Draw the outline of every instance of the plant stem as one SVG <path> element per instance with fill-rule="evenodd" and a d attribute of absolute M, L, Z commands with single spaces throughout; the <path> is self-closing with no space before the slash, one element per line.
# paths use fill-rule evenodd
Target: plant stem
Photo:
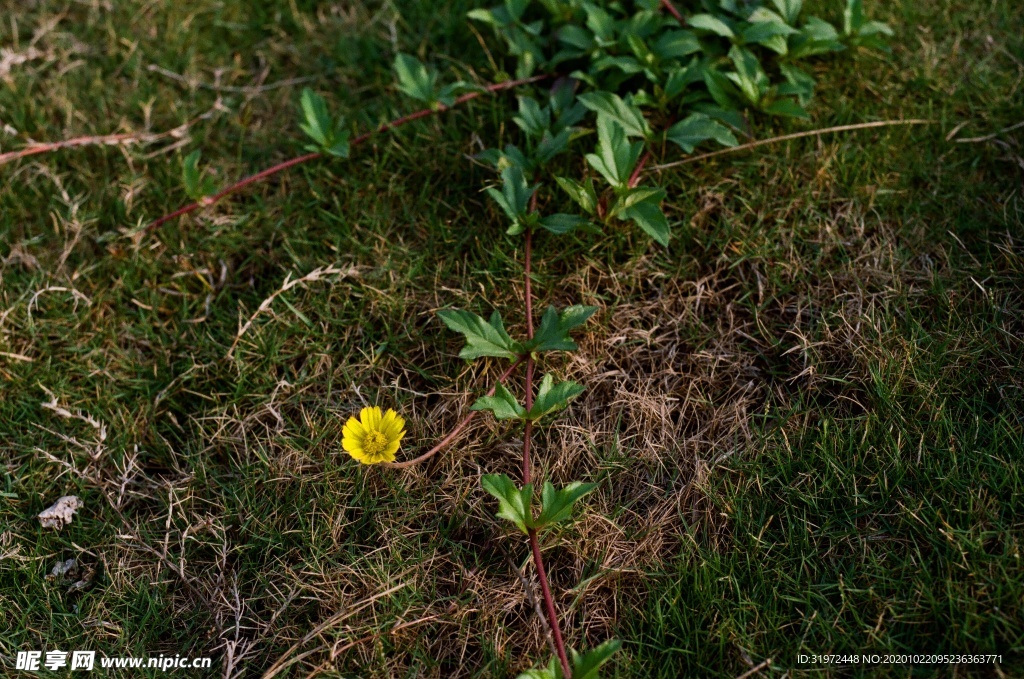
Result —
<path fill-rule="evenodd" d="M 679 11 L 675 7 L 671 1 L 672 0 L 661 0 L 662 6 L 678 21 L 683 25 L 685 21 Z"/>
<path fill-rule="evenodd" d="M 572 674 L 558 622 L 551 593 L 543 563 L 537 534 L 535 530 L 529 530 L 529 539 L 534 560 L 537 571 L 555 645 L 565 679 L 571 679 Z"/>
<path fill-rule="evenodd" d="M 642 171 L 652 156 L 652 152 L 649 148 L 641 158 L 639 162 L 630 177 L 628 183 L 628 188 L 635 188 L 639 182 Z"/>
<path fill-rule="evenodd" d="M 411 460 L 395 463 L 383 463 L 383 466 L 398 469 L 410 467 L 428 459 L 452 443 L 480 411 L 472 411 L 460 421 L 448 435 L 427 452 Z M 486 395 L 493 396 L 496 390 L 497 384 L 507 379 L 516 368 L 525 361 L 525 357 L 520 357 L 515 361 L 499 376 L 496 382 L 489 390 Z"/>
<path fill-rule="evenodd" d="M 145 227 L 144 231 L 148 233 L 171 220 L 212 204 L 229 195 L 247 186 L 294 166 L 322 157 L 323 153 L 315 152 L 294 158 L 269 168 L 229 186 L 217 193 L 202 200 L 187 205 L 169 214 L 154 220 Z M 351 140 L 350 148 L 364 142 L 376 134 L 398 127 L 415 120 L 446 111 L 457 105 L 474 99 L 485 93 L 493 93 L 540 81 L 552 77 L 545 74 L 492 84 L 481 90 L 465 94 L 457 98 L 451 106 L 440 105 L 435 108 L 427 108 L 383 124 L 374 130 L 363 134 Z"/>
<path fill-rule="evenodd" d="M 536 531 L 530 529 L 529 537 L 533 558 L 540 582 L 547 615 L 555 647 L 565 679 L 571 679 L 572 673 L 566 652 L 540 549 Z M 524 302 L 528 339 L 533 340 L 534 330 L 532 312 L 532 229 L 527 228 L 525 234 L 524 257 Z M 533 426 L 532 420 L 527 419 L 524 430 L 522 467 L 524 484 L 531 483 L 530 449 Z M 533 383 L 534 361 L 531 352 L 526 358 L 525 405 L 527 412 L 533 407 Z M 535 191 L 531 199 L 530 212 L 536 211 L 537 195 Z"/>

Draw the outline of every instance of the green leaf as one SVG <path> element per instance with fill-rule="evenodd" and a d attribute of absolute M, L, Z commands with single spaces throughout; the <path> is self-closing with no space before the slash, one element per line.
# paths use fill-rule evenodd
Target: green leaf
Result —
<path fill-rule="evenodd" d="M 650 127 L 640 110 L 631 104 L 624 101 L 615 93 L 600 91 L 587 93 L 579 96 L 579 101 L 590 110 L 598 113 L 599 117 L 606 116 L 620 125 L 628 137 L 650 138 L 651 132 Z"/>
<path fill-rule="evenodd" d="M 511 521 L 526 535 L 533 526 L 531 507 L 533 488 L 532 484 L 527 484 L 520 490 L 508 476 L 503 474 L 487 474 L 482 477 L 481 484 L 484 489 L 498 500 L 499 506 L 498 517 Z"/>
<path fill-rule="evenodd" d="M 763 99 L 770 86 L 770 82 L 757 57 L 748 49 L 735 45 L 730 49 L 729 56 L 736 68 L 736 73 L 727 73 L 727 77 L 737 84 L 744 96 L 750 104 L 756 105 Z"/>
<path fill-rule="evenodd" d="M 727 110 L 734 110 L 742 107 L 738 99 L 740 95 L 730 78 L 716 69 L 712 68 L 705 68 L 702 73 L 705 85 L 715 102 L 721 108 Z"/>
<path fill-rule="evenodd" d="M 518 165 L 510 165 L 503 170 L 501 174 L 503 181 L 501 192 L 491 187 L 487 189 L 488 194 L 496 201 L 506 214 L 515 224 L 519 224 L 527 214 L 530 200 L 535 188 L 528 186 L 522 170 Z"/>
<path fill-rule="evenodd" d="M 422 62 L 410 55 L 400 53 L 396 56 L 394 67 L 398 80 L 398 89 L 406 95 L 430 105 L 438 103 L 436 92 L 437 73 L 428 69 Z"/>
<path fill-rule="evenodd" d="M 516 679 L 564 679 L 560 666 L 556 659 L 552 658 L 546 667 L 529 669 L 517 676 Z"/>
<path fill-rule="evenodd" d="M 618 640 L 609 640 L 588 652 L 582 655 L 573 650 L 572 655 L 573 674 L 571 679 L 598 679 L 600 667 L 611 658 L 611 656 L 621 648 L 622 642 Z"/>
<path fill-rule="evenodd" d="M 592 179 L 587 178 L 584 183 L 580 183 L 568 178 L 558 177 L 554 178 L 561 188 L 586 212 L 592 215 L 596 213 L 598 200 Z"/>
<path fill-rule="evenodd" d="M 787 44 L 785 38 L 800 32 L 780 21 L 760 21 L 749 24 L 742 32 L 742 36 L 745 43 L 755 43 L 762 44 L 781 54 L 785 54 L 787 50 Z M 782 38 L 782 40 L 772 40 L 776 38 Z"/>
<path fill-rule="evenodd" d="M 672 30 L 664 33 L 656 40 L 652 48 L 655 55 L 661 59 L 681 58 L 699 52 L 701 48 L 700 42 L 692 32 L 687 30 Z"/>
<path fill-rule="evenodd" d="M 801 27 L 800 34 L 791 38 L 789 53 L 790 57 L 795 59 L 842 50 L 844 47 L 835 28 L 831 24 L 816 17 L 810 17 L 805 25 Z"/>
<path fill-rule="evenodd" d="M 320 146 L 328 145 L 331 126 L 330 118 L 324 98 L 308 88 L 304 88 L 301 95 L 301 105 L 306 121 L 300 125 L 301 129 Z"/>
<path fill-rule="evenodd" d="M 808 119 L 810 116 L 799 104 L 790 99 L 777 99 L 761 109 L 765 112 L 772 115 L 799 118 Z"/>
<path fill-rule="evenodd" d="M 529 136 L 539 138 L 550 128 L 550 108 L 541 108 L 538 102 L 531 97 L 519 97 L 519 114 L 513 117 L 513 121 Z"/>
<path fill-rule="evenodd" d="M 621 211 L 620 217 L 625 220 L 632 220 L 646 233 L 661 245 L 667 247 L 669 243 L 669 228 L 667 220 L 659 205 L 652 202 L 643 202 Z"/>
<path fill-rule="evenodd" d="M 735 34 L 731 28 L 719 18 L 709 14 L 697 14 L 688 18 L 687 23 L 690 27 L 714 33 L 722 37 L 731 38 L 735 37 Z"/>
<path fill-rule="evenodd" d="M 730 129 L 702 113 L 694 113 L 672 126 L 667 132 L 667 139 L 681 147 L 685 153 L 690 153 L 701 142 L 712 139 L 727 147 L 735 146 L 738 142 Z"/>
<path fill-rule="evenodd" d="M 523 352 L 522 346 L 510 338 L 504 327 L 500 314 L 495 310 L 488 323 L 481 317 L 468 311 L 446 310 L 439 311 L 438 315 L 448 328 L 464 335 L 466 339 L 466 344 L 459 354 L 460 358 L 471 359 L 487 356 L 513 359 L 517 359 Z"/>
<path fill-rule="evenodd" d="M 862 0 L 847 0 L 847 4 L 844 13 L 844 35 L 851 36 L 856 34 L 865 22 Z"/>
<path fill-rule="evenodd" d="M 596 170 L 614 187 L 625 188 L 642 151 L 643 142 L 629 143 L 621 125 L 610 117 L 602 115 L 597 120 L 598 140 L 598 154 L 586 154 L 586 161 Z"/>
<path fill-rule="evenodd" d="M 570 517 L 575 502 L 596 488 L 598 484 L 590 483 L 573 482 L 564 488 L 556 491 L 551 483 L 545 481 L 542 491 L 542 507 L 541 512 L 535 523 L 535 528 L 543 528 L 551 524 L 562 521 Z"/>
<path fill-rule="evenodd" d="M 497 383 L 494 396 L 486 396 L 480 397 L 472 404 L 471 411 L 491 410 L 496 419 L 502 420 L 509 419 L 527 419 L 527 412 L 503 384 Z"/>
<path fill-rule="evenodd" d="M 777 92 L 781 95 L 797 95 L 800 105 L 806 105 L 812 97 L 816 83 L 815 79 L 809 74 L 791 64 L 785 63 L 780 63 L 779 67 L 787 82 L 779 86 Z"/>
<path fill-rule="evenodd" d="M 654 204 L 659 204 L 664 198 L 666 193 L 663 189 L 652 187 L 636 187 L 619 192 L 616 201 L 609 210 L 609 215 L 615 217 L 622 219 L 627 219 L 621 215 L 627 209 L 644 202 L 650 202 Z"/>
<path fill-rule="evenodd" d="M 304 122 L 300 123 L 300 127 L 316 144 L 307 148 L 313 151 L 317 151 L 344 158 L 349 156 L 349 132 L 344 129 L 344 118 L 340 118 L 336 124 L 332 125 L 331 118 L 324 98 L 308 88 L 304 88 L 302 93 L 300 102 L 304 117 Z"/>
<path fill-rule="evenodd" d="M 554 306 L 548 306 L 533 340 L 525 344 L 526 350 L 539 352 L 550 351 L 573 351 L 579 348 L 569 336 L 571 331 L 581 326 L 596 312 L 597 308 L 592 306 L 575 305 L 565 308 L 559 313 Z"/>
<path fill-rule="evenodd" d="M 796 25 L 798 19 L 802 8 L 803 0 L 772 0 L 775 6 L 778 8 L 779 12 L 788 24 L 792 25 Z"/>
<path fill-rule="evenodd" d="M 584 388 L 576 382 L 569 380 L 555 384 L 551 374 L 546 374 L 542 380 L 532 407 L 526 414 L 525 419 L 536 420 L 548 414 L 564 408 L 568 405 L 568 401 L 583 392 Z"/>
<path fill-rule="evenodd" d="M 698 82 L 702 82 L 704 78 L 704 66 L 699 58 L 694 57 L 688 65 L 682 68 L 676 69 L 669 73 L 664 89 L 665 97 L 671 100 L 682 94 L 688 85 Z"/>
<path fill-rule="evenodd" d="M 587 219 L 574 215 L 561 213 L 557 213 L 543 218 L 537 223 L 542 227 L 555 234 L 564 234 L 569 232 L 588 223 Z"/>
<path fill-rule="evenodd" d="M 540 142 L 537 145 L 534 151 L 535 158 L 541 163 L 546 163 L 556 156 L 567 149 L 572 133 L 570 129 L 564 129 L 553 135 L 547 131 L 544 132 Z"/>
<path fill-rule="evenodd" d="M 201 150 L 197 149 L 184 158 L 182 162 L 182 180 L 187 196 L 198 202 L 215 191 L 216 186 L 212 178 L 203 176 L 203 172 L 199 169 L 198 164 L 201 154 Z"/>

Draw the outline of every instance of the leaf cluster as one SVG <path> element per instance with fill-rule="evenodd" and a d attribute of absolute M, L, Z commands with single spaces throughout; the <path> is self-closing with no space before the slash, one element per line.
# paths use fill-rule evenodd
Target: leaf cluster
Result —
<path fill-rule="evenodd" d="M 524 534 L 541 530 L 570 518 L 575 502 L 596 488 L 596 484 L 573 482 L 561 489 L 556 490 L 551 483 L 545 482 L 542 487 L 540 513 L 535 517 L 532 506 L 534 493 L 533 483 L 520 488 L 505 474 L 489 474 L 483 476 L 481 483 L 484 489 L 499 501 L 497 516 L 511 522 Z"/>

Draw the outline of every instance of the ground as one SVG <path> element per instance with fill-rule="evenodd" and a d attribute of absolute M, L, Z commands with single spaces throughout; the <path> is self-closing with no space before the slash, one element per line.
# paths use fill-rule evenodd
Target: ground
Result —
<path fill-rule="evenodd" d="M 478 477 L 517 468 L 516 429 L 480 417 L 456 446 L 425 464 L 402 471 L 359 467 L 340 448 L 343 421 L 366 403 L 396 408 L 408 419 L 407 458 L 425 450 L 452 428 L 501 367 L 458 360 L 458 341 L 434 315 L 442 307 L 515 310 L 521 294 L 521 254 L 481 189 L 493 176 L 468 156 L 507 141 L 514 96 L 501 93 L 376 138 L 350 158 L 302 165 L 192 216 L 146 231 L 145 223 L 188 202 L 180 181 L 181 157 L 196 148 L 220 185 L 304 152 L 296 105 L 303 85 L 316 89 L 360 131 L 410 110 L 389 72 L 396 49 L 430 59 L 447 77 L 489 82 L 495 77 L 494 45 L 465 22 L 470 2 L 3 1 L 0 25 L 0 154 L 37 141 L 191 126 L 145 144 L 72 148 L 0 165 L 0 659 L 9 668 L 18 649 L 96 650 L 102 654 L 214 656 L 215 675 L 254 676 L 274 666 L 288 677 L 506 677 L 548 656 L 545 638 L 528 593 L 536 585 L 526 546 L 497 519 Z M 580 648 L 614 637 L 625 642 L 609 673 L 619 677 L 736 676 L 758 666 L 758 676 L 833 676 L 798 660 L 800 654 L 993 653 L 1002 663 L 942 670 L 950 675 L 1017 676 L 1024 671 L 1024 492 L 1020 462 L 1024 453 L 1024 193 L 1024 105 L 1024 6 L 1010 0 L 901 0 L 867 7 L 895 28 L 891 54 L 858 51 L 816 61 L 819 88 L 809 123 L 752 119 L 754 139 L 858 122 L 921 119 L 927 123 L 807 137 L 651 173 L 665 189 L 674 238 L 667 250 L 628 229 L 536 243 L 536 303 L 597 305 L 577 352 L 554 367 L 588 389 L 537 441 L 538 471 L 544 478 L 598 482 L 575 521 L 544 543 L 568 642 Z M 66 494 L 85 504 L 61 531 L 42 528 L 35 515 Z M 230 350 L 243 324 L 287 281 L 328 265 L 340 271 L 280 293 Z M 853 676 L 910 676 L 910 669 L 860 667 Z M 67 558 L 79 564 L 75 577 L 46 577 Z M 815 2 L 813 11 L 835 18 L 838 3 Z M 551 191 L 544 204 L 567 209 L 566 198 Z M 680 158 L 663 148 L 658 163 Z"/>

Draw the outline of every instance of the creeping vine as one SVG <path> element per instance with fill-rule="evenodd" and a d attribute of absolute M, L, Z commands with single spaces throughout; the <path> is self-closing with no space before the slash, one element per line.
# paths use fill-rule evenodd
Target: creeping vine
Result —
<path fill-rule="evenodd" d="M 797 63 L 861 46 L 882 49 L 890 27 L 865 17 L 861 0 L 846 0 L 840 26 L 803 12 L 803 0 L 693 0 L 703 10 L 684 15 L 668 0 L 597 1 L 587 0 L 504 0 L 499 6 L 471 11 L 468 18 L 489 26 L 505 47 L 515 75 L 483 88 L 462 81 L 441 86 L 438 71 L 403 53 L 394 60 L 398 89 L 425 107 L 353 139 L 343 118 L 333 120 L 322 97 L 307 89 L 301 95 L 302 129 L 311 140 L 307 153 L 256 174 L 216 193 L 205 183 L 194 152 L 182 166 L 186 190 L 195 202 L 148 224 L 150 230 L 285 169 L 316 159 L 349 157 L 350 149 L 374 135 L 443 111 L 488 92 L 544 86 L 518 96 L 518 143 L 484 151 L 476 159 L 494 168 L 500 181 L 486 189 L 507 221 L 506 235 L 522 238 L 525 339 L 511 338 L 497 309 L 488 319 L 466 310 L 439 311 L 443 324 L 466 338 L 459 356 L 465 360 L 494 359 L 509 362 L 494 385 L 471 405 L 471 412 L 437 445 L 415 459 L 384 464 L 397 469 L 422 462 L 452 443 L 479 411 L 521 425 L 523 434 L 521 485 L 505 474 L 485 474 L 481 487 L 498 501 L 498 514 L 527 538 L 543 598 L 543 607 L 556 655 L 548 663 L 520 674 L 520 679 L 591 679 L 622 644 L 611 639 L 581 654 L 567 647 L 544 562 L 541 537 L 555 525 L 571 518 L 575 503 L 596 488 L 596 484 L 574 481 L 559 489 L 545 479 L 537 505 L 533 469 L 535 428 L 545 426 L 585 388 L 548 372 L 535 379 L 547 353 L 577 350 L 570 334 L 594 315 L 596 307 L 576 305 L 560 310 L 548 305 L 535 328 L 532 283 L 534 235 L 541 230 L 555 235 L 635 226 L 661 246 L 670 245 L 670 225 L 662 207 L 666 189 L 642 183 L 654 155 L 670 142 L 687 155 L 705 143 L 737 148 L 737 135 L 748 135 L 749 116 L 806 117 L 816 80 Z M 576 213 L 541 211 L 538 195 L 552 180 L 577 208 Z M 566 176 L 572 165 L 553 161 L 583 143 L 592 147 L 583 157 L 589 170 L 582 176 Z M 521 365 L 526 365 L 522 398 L 515 396 L 504 383 Z M 392 434 L 399 439 L 403 421 L 389 411 Z"/>

